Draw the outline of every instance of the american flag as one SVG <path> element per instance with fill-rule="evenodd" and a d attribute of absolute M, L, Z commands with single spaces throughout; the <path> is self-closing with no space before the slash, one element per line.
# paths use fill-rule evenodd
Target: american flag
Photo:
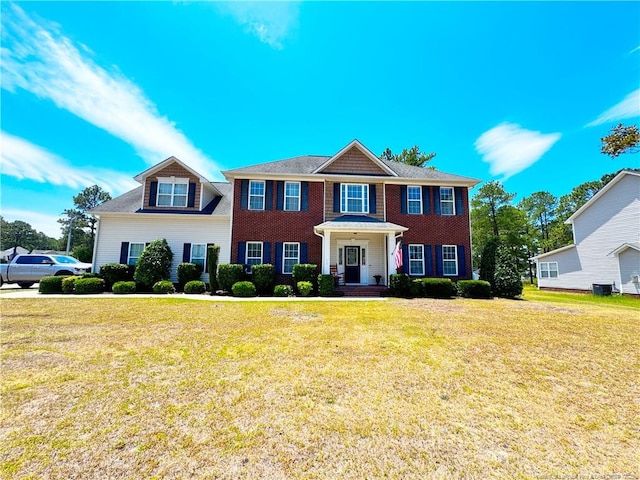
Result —
<path fill-rule="evenodd" d="M 395 262 L 395 266 L 396 270 L 401 268 L 403 265 L 402 250 L 401 245 L 401 241 L 398 241 L 396 245 L 395 249 L 393 253 Z"/>

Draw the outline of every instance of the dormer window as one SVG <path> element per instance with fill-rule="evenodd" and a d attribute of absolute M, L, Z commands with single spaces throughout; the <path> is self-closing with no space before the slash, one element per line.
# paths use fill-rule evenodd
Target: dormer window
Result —
<path fill-rule="evenodd" d="M 369 184 L 341 184 L 341 213 L 369 213 Z"/>
<path fill-rule="evenodd" d="M 185 178 L 167 177 L 169 178 L 158 178 L 158 183 L 157 206 L 180 207 L 187 207 L 189 180 Z"/>

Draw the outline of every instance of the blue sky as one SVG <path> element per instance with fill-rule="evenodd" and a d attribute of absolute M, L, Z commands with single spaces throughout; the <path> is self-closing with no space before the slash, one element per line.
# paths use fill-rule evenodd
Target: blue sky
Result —
<path fill-rule="evenodd" d="M 520 198 L 544 189 L 560 197 L 576 185 L 624 167 L 640 167 L 638 155 L 626 155 L 613 160 L 600 154 L 600 138 L 619 122 L 637 123 L 640 112 L 640 2 L 555 2 L 513 3 L 491 2 L 325 3 L 101 2 L 2 2 L 1 207 L 6 220 L 24 220 L 53 237 L 62 235 L 56 220 L 82 188 L 98 183 L 115 197 L 136 186 L 131 177 L 173 154 L 212 180 L 221 180 L 220 170 L 307 154 L 332 155 L 356 137 L 378 155 L 387 147 L 396 152 L 417 144 L 425 151 L 438 153 L 432 164 L 438 169 L 484 180 L 500 180 Z"/>

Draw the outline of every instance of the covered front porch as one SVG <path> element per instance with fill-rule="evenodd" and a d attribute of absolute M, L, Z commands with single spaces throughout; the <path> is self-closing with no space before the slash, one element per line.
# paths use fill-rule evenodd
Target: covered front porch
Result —
<path fill-rule="evenodd" d="M 331 274 L 336 276 L 340 285 L 388 285 L 389 275 L 396 273 L 394 258 L 393 254 L 397 240 L 408 229 L 402 226 L 362 216 L 345 216 L 314 226 L 314 233 L 322 238 L 322 256 L 321 273 L 326 274 Z"/>

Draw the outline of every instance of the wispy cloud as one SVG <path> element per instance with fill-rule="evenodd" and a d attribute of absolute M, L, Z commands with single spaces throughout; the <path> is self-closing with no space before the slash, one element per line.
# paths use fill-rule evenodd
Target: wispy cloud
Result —
<path fill-rule="evenodd" d="M 156 106 L 148 99 L 140 88 L 117 71 L 108 71 L 94 62 L 87 47 L 83 45 L 77 45 L 61 33 L 58 26 L 44 20 L 29 17 L 19 6 L 13 4 L 3 10 L 2 27 L 2 88 L 13 92 L 17 89 L 23 89 L 43 98 L 52 100 L 57 106 L 70 112 L 132 145 L 143 159 L 151 165 L 171 155 L 176 156 L 202 174 L 212 178 L 219 168 L 190 142 L 174 123 L 158 112 Z"/>
<path fill-rule="evenodd" d="M 255 36 L 262 42 L 276 49 L 282 49 L 284 40 L 298 24 L 300 6 L 300 2 L 232 2 L 219 4 L 219 8 L 223 11 L 230 14 L 239 24 L 243 26 L 246 32 Z"/>
<path fill-rule="evenodd" d="M 495 176 L 502 175 L 504 180 L 526 169 L 540 159 L 561 137 L 561 133 L 544 134 L 536 131 L 526 130 L 519 125 L 505 122 L 483 133 L 475 142 L 476 151 L 482 155 L 484 161 L 490 164 L 490 173 Z"/>
<path fill-rule="evenodd" d="M 599 115 L 595 120 L 585 125 L 588 127 L 600 125 L 605 123 L 612 122 L 635 117 L 640 116 L 640 89 L 637 89 L 629 94 L 620 102 Z"/>
<path fill-rule="evenodd" d="M 637 47 L 630 51 L 629 53 L 635 53 L 636 51 L 640 51 L 640 46 L 637 46 Z"/>
<path fill-rule="evenodd" d="M 61 236 L 61 226 L 57 221 L 60 217 L 59 215 L 45 214 L 28 210 L 16 209 L 3 209 L 2 214 L 3 218 L 7 221 L 10 222 L 18 220 L 28 223 L 37 231 L 42 232 L 51 237 L 58 238 Z"/>
<path fill-rule="evenodd" d="M 110 193 L 116 195 L 129 190 L 138 185 L 132 178 L 113 171 L 97 168 L 78 168 L 70 166 L 69 162 L 39 146 L 33 144 L 24 139 L 0 131 L 0 143 L 3 147 L 0 151 L 0 163 L 2 175 L 6 175 L 21 179 L 28 179 L 42 183 L 46 183 L 78 189 L 97 184 Z"/>

